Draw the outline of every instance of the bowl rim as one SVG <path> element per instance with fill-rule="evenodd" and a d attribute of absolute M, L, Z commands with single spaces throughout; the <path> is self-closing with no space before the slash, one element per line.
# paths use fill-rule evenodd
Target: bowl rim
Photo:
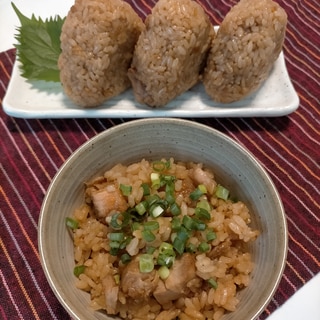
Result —
<path fill-rule="evenodd" d="M 121 131 L 129 127 L 142 126 L 146 124 L 152 124 L 156 125 L 168 123 L 179 125 L 190 126 L 199 130 L 205 131 L 209 134 L 217 135 L 225 140 L 251 160 L 263 175 L 275 196 L 281 212 L 283 232 L 283 241 L 282 245 L 283 249 L 279 258 L 281 262 L 278 273 L 273 286 L 264 302 L 256 312 L 249 320 L 254 320 L 262 313 L 273 297 L 279 285 L 283 275 L 286 264 L 288 251 L 288 228 L 286 215 L 281 197 L 273 181 L 268 173 L 257 158 L 244 146 L 224 133 L 207 125 L 192 121 L 178 118 L 145 118 L 143 119 L 136 119 L 113 126 L 97 134 L 79 146 L 64 162 L 57 171 L 50 183 L 44 196 L 40 211 L 38 222 L 38 244 L 40 260 L 45 276 L 55 296 L 67 312 L 73 317 L 80 320 L 79 316 L 76 311 L 72 309 L 62 295 L 57 291 L 46 260 L 46 254 L 44 251 L 44 233 L 43 227 L 45 216 L 45 212 L 48 205 L 48 201 L 49 195 L 60 176 L 63 172 L 78 155 L 104 136 L 108 136 Z"/>

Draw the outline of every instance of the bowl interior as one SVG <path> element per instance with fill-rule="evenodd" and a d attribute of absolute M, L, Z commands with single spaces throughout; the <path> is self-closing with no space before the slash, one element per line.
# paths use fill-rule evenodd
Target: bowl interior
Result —
<path fill-rule="evenodd" d="M 271 180 L 263 168 L 247 151 L 225 135 L 213 129 L 187 120 L 171 119 L 146 119 L 132 121 L 109 129 L 93 138 L 78 149 L 63 165 L 51 183 L 42 206 L 39 222 L 39 247 L 42 264 L 48 281 L 56 296 L 74 319 L 114 319 L 101 312 L 93 312 L 89 307 L 89 295 L 76 288 L 74 284 L 73 268 L 74 266 L 72 241 L 65 227 L 65 218 L 71 215 L 74 209 L 83 202 L 84 182 L 110 168 L 117 163 L 129 164 L 143 159 L 156 160 L 162 157 L 173 157 L 177 160 L 201 162 L 214 171 L 217 180 L 229 189 L 233 195 L 246 202 L 252 213 L 252 225 L 262 233 L 250 248 L 255 264 L 250 285 L 240 293 L 241 299 L 236 312 L 225 315 L 224 320 L 254 319 L 261 313 L 271 298 L 281 278 L 286 258 L 287 248 L 287 229 L 284 210 L 278 194 Z"/>

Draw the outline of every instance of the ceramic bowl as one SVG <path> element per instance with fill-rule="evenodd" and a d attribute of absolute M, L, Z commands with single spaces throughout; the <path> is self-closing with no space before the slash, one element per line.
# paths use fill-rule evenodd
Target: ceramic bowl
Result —
<path fill-rule="evenodd" d="M 173 157 L 177 160 L 200 162 L 214 170 L 216 179 L 229 189 L 232 194 L 246 202 L 252 213 L 252 227 L 260 230 L 261 234 L 249 248 L 255 264 L 250 285 L 239 293 L 240 301 L 236 311 L 226 315 L 222 320 L 253 320 L 264 310 L 274 293 L 282 276 L 287 254 L 287 227 L 284 209 L 278 193 L 272 181 L 263 167 L 246 149 L 227 136 L 209 127 L 188 120 L 153 118 L 128 122 L 111 128 L 92 138 L 73 153 L 60 169 L 50 184 L 41 209 L 39 224 L 39 247 L 41 260 L 46 277 L 54 293 L 67 311 L 75 319 L 114 319 L 101 312 L 92 311 L 89 306 L 89 295 L 75 288 L 73 250 L 73 244 L 65 225 L 65 219 L 83 202 L 84 182 L 119 163 L 128 164 L 138 161 L 144 158 L 150 160 Z"/>

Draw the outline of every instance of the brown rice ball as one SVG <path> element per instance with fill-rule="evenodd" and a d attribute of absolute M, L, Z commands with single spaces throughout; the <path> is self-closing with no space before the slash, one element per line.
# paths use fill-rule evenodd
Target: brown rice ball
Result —
<path fill-rule="evenodd" d="M 207 94 L 217 102 L 228 103 L 239 100 L 249 95 L 257 90 L 269 74 L 273 64 L 280 54 L 284 40 L 287 21 L 287 16 L 284 10 L 275 2 L 271 0 L 240 0 L 240 2 L 232 8 L 223 21 L 212 44 L 205 71 L 203 81 Z"/>
<path fill-rule="evenodd" d="M 93 107 L 98 106 L 108 99 L 119 94 L 128 88 L 130 84 L 127 74 L 132 58 L 135 43 L 144 27 L 142 20 L 128 3 L 121 0 L 76 0 L 68 14 L 62 28 L 61 39 L 61 46 L 62 52 L 59 58 L 60 79 L 67 96 L 77 104 L 83 107 Z"/>
<path fill-rule="evenodd" d="M 128 73 L 130 79 L 133 87 L 135 98 L 138 102 L 154 107 L 160 107 L 165 105 L 171 100 L 178 96 L 189 89 L 199 81 L 199 74 L 203 67 L 214 31 L 208 17 L 201 6 L 193 0 L 159 0 L 156 4 L 151 13 L 145 20 L 146 28 L 139 38 L 134 52 L 133 61 Z"/>

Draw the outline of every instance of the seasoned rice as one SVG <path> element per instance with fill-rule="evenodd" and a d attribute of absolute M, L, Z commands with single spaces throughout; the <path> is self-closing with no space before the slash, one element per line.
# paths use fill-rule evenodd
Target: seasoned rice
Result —
<path fill-rule="evenodd" d="M 146 30 L 142 32 L 135 49 L 132 64 L 128 74 L 131 81 L 134 92 L 135 98 L 138 102 L 154 107 L 160 107 L 165 105 L 171 100 L 178 96 L 189 89 L 198 82 L 200 73 L 205 61 L 211 38 L 215 34 L 208 17 L 200 5 L 194 1 L 190 0 L 159 0 L 154 7 L 151 14 L 145 20 Z"/>
<path fill-rule="evenodd" d="M 284 10 L 275 2 L 271 0 L 240 0 L 240 2 L 231 9 L 221 24 L 213 43 L 207 62 L 207 66 L 204 75 L 203 81 L 206 91 L 211 98 L 219 102 L 228 103 L 239 100 L 249 95 L 257 90 L 268 76 L 273 64 L 280 54 L 284 40 L 287 21 L 287 16 Z"/>
<path fill-rule="evenodd" d="M 68 97 L 81 107 L 93 107 L 98 106 L 108 99 L 119 94 L 128 88 L 130 84 L 127 74 L 132 58 L 135 43 L 144 27 L 142 20 L 128 3 L 121 0 L 76 0 L 69 12 L 63 25 L 61 35 L 61 47 L 62 51 L 58 63 L 60 71 L 60 78 L 64 91 Z"/>
<path fill-rule="evenodd" d="M 178 319 L 182 320 L 193 319 L 220 319 L 225 313 L 234 311 L 239 301 L 237 292 L 250 284 L 250 274 L 255 266 L 246 244 L 255 240 L 259 233 L 250 227 L 250 213 L 247 206 L 241 201 L 225 200 L 217 196 L 218 185 L 212 172 L 201 164 L 177 162 L 171 160 L 162 159 L 162 169 L 154 163 L 144 160 L 127 166 L 118 164 L 101 176 L 86 183 L 84 204 L 72 214 L 79 226 L 73 230 L 75 266 L 85 267 L 76 280 L 76 287 L 90 293 L 92 309 L 101 310 L 124 319 L 163 320 Z M 148 198 L 145 194 L 144 184 L 152 185 L 151 174 L 160 172 L 161 179 L 173 182 L 175 202 L 182 209 L 179 215 L 173 216 L 171 209 L 166 208 L 164 213 L 156 217 L 130 213 L 140 219 L 139 223 L 129 224 L 130 240 L 121 251 L 111 252 L 114 244 L 110 238 L 112 233 L 116 232 L 113 217 L 123 210 L 127 212 Z M 155 265 L 152 271 L 137 271 L 134 266 L 136 261 L 141 261 L 142 254 L 153 248 L 151 255 L 156 262 L 162 244 L 172 242 L 182 229 L 175 229 L 173 220 L 183 221 L 184 216 L 194 219 L 196 215 L 196 207 L 201 203 L 209 204 L 209 217 L 206 221 L 206 229 L 201 231 L 188 231 L 189 238 L 186 243 L 186 248 L 194 247 L 191 253 L 186 252 L 176 255 L 172 266 L 168 266 L 171 274 L 175 273 L 174 279 L 167 276 L 161 279 L 159 265 Z M 155 220 L 160 226 L 152 231 L 156 237 L 152 240 L 146 240 L 142 228 L 146 219 L 153 224 Z M 149 189 L 151 195 L 157 194 L 162 199 L 168 199 L 166 186 L 158 188 L 154 186 Z M 209 230 L 214 232 L 216 236 L 206 242 L 210 247 L 206 250 L 199 250 Z M 192 200 L 189 194 L 201 185 L 205 188 L 199 199 Z M 184 283 L 175 283 L 180 290 L 168 283 L 185 276 Z M 124 186 L 132 186 L 130 193 L 116 193 Z M 177 273 L 175 267 L 183 261 L 187 264 L 183 266 L 183 272 Z M 130 256 L 130 261 L 121 262 L 120 255 L 125 253 Z M 102 211 L 101 203 L 107 205 L 113 203 L 108 212 Z M 105 195 L 108 199 L 102 198 L 101 194 Z M 161 293 L 162 288 L 167 289 Z"/>

